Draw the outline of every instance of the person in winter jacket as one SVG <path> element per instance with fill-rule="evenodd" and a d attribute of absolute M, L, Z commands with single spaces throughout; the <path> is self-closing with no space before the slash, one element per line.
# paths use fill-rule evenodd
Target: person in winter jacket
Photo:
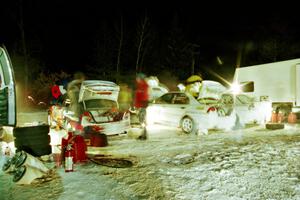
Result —
<path fill-rule="evenodd" d="M 199 94 L 200 89 L 201 87 L 202 77 L 198 75 L 193 75 L 191 76 L 187 79 L 185 88 L 185 92 L 189 93 L 194 97 L 197 99 Z"/>
<path fill-rule="evenodd" d="M 139 109 L 140 108 L 146 108 L 148 105 L 149 96 L 148 91 L 149 87 L 145 79 L 145 75 L 143 74 L 138 74 L 136 78 L 136 84 L 135 99 L 134 104 L 135 108 Z"/>
<path fill-rule="evenodd" d="M 82 108 L 78 101 L 79 99 L 79 93 L 82 82 L 85 80 L 85 77 L 83 73 L 79 72 L 78 72 L 74 74 L 74 80 L 69 83 L 67 89 L 67 93 L 70 100 L 70 110 L 74 112 L 75 116 L 79 117 L 82 112 Z"/>
<path fill-rule="evenodd" d="M 118 99 L 119 105 L 119 107 L 122 112 L 125 111 L 129 110 L 131 106 L 132 100 L 132 92 L 128 85 L 124 83 L 121 83 L 120 86 L 120 91 Z"/>
<path fill-rule="evenodd" d="M 147 135 L 145 125 L 146 113 L 146 109 L 148 105 L 149 97 L 148 91 L 149 87 L 147 82 L 145 79 L 145 75 L 140 73 L 140 74 L 137 75 L 136 80 L 136 89 L 135 94 L 134 107 L 136 108 L 138 115 L 139 123 L 142 125 L 143 129 L 143 134 L 140 135 L 139 139 L 145 140 L 146 138 L 147 140 Z"/>

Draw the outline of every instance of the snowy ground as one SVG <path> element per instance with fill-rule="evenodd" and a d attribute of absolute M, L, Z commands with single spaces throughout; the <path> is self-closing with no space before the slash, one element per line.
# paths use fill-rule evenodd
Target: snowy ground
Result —
<path fill-rule="evenodd" d="M 115 168 L 102 166 L 91 163 L 76 165 L 75 172 L 65 173 L 62 168 L 53 168 L 54 163 L 44 163 L 50 168 L 54 169 L 55 176 L 50 181 L 26 186 L 19 186 L 12 182 L 12 175 L 0 171 L 0 199 L 24 200 L 33 199 L 57 199 L 61 200 L 68 199 L 87 199 L 91 200 L 96 199 L 175 199 L 230 199 L 234 200 L 241 199 L 248 199 L 252 200 L 261 199 L 300 199 L 300 148 L 300 125 L 288 126 L 283 130 L 270 131 L 258 126 L 228 132 L 218 131 L 210 131 L 208 135 L 184 135 L 179 130 L 156 126 L 149 130 L 148 139 L 144 141 L 132 139 L 125 135 L 109 138 L 109 146 L 98 148 L 89 148 L 89 153 L 107 154 L 130 159 L 135 163 L 131 168 Z"/>

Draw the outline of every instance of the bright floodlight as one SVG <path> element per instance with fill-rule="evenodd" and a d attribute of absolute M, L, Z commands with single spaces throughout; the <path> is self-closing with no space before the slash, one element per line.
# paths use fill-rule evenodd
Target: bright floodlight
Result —
<path fill-rule="evenodd" d="M 237 94 L 241 92 L 241 87 L 238 83 L 234 82 L 236 83 L 232 83 L 231 86 L 231 90 L 233 94 Z"/>

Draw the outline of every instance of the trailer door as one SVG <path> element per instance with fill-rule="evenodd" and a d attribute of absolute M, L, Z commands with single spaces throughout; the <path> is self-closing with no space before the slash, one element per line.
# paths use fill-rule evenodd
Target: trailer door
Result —
<path fill-rule="evenodd" d="M 296 106 L 300 106 L 300 64 L 297 64 L 296 67 Z"/>
<path fill-rule="evenodd" d="M 6 50 L 4 48 L 0 47 L 0 126 L 15 126 L 16 124 L 16 103 L 15 84 L 14 77 L 11 62 L 8 55 Z"/>

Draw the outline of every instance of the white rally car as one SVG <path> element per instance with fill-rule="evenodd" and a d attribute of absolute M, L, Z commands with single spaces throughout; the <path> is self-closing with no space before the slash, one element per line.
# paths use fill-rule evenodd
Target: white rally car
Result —
<path fill-rule="evenodd" d="M 83 114 L 79 118 L 75 116 L 73 112 L 69 111 L 64 112 L 65 122 L 65 128 L 68 130 L 80 130 L 85 132 L 94 131 L 99 131 L 104 134 L 109 135 L 114 135 L 118 134 L 125 133 L 130 129 L 130 112 L 119 112 L 119 106 L 117 101 L 119 93 L 120 88 L 116 83 L 108 81 L 92 80 L 87 80 L 82 83 L 79 95 L 79 103 L 83 108 Z"/>
<path fill-rule="evenodd" d="M 242 94 L 234 94 L 229 91 L 226 91 L 226 88 L 217 82 L 211 81 L 202 81 L 202 89 L 199 93 L 199 98 L 195 99 L 191 94 L 183 92 L 170 92 L 166 93 L 149 104 L 146 110 L 146 121 L 147 125 L 155 124 L 156 123 L 181 128 L 183 132 L 187 133 L 206 132 L 210 129 L 222 129 L 229 130 L 234 128 L 243 127 L 245 124 L 252 123 L 262 124 L 268 121 L 271 106 L 269 102 L 259 102 L 248 95 Z"/>

